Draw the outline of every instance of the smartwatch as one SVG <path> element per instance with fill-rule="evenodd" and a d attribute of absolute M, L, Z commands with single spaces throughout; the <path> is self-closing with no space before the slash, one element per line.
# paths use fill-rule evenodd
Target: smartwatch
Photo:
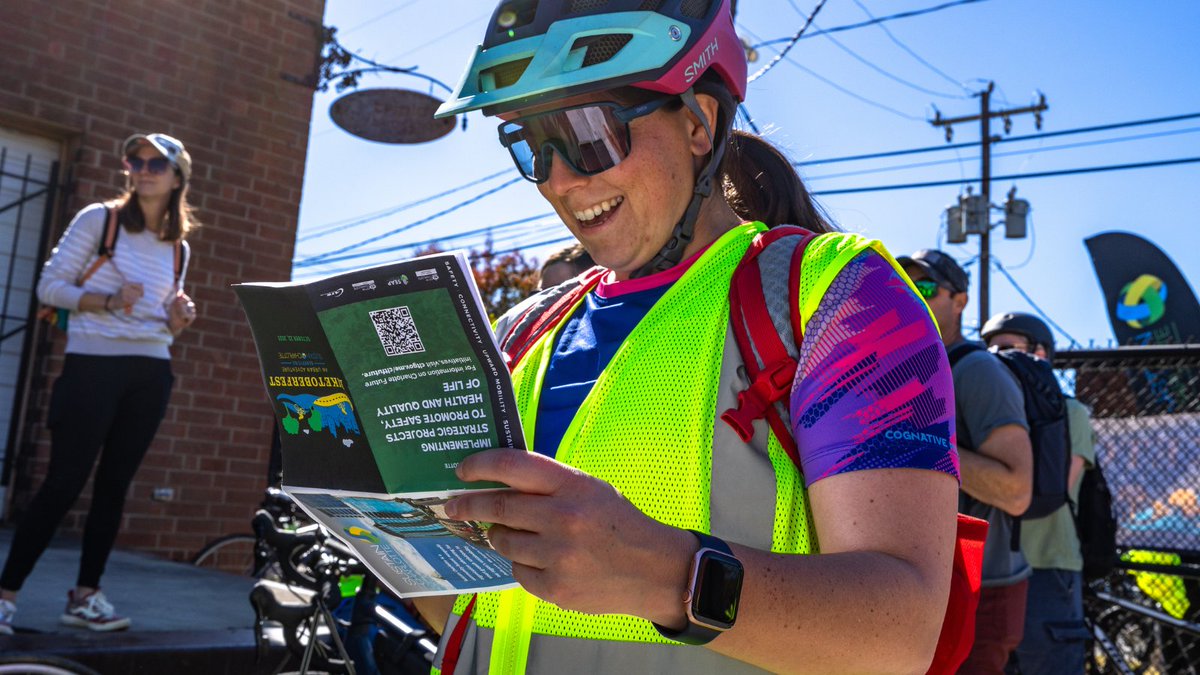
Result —
<path fill-rule="evenodd" d="M 677 631 L 653 624 L 662 636 L 671 640 L 691 645 L 704 645 L 734 625 L 737 615 L 744 573 L 743 567 L 726 543 L 719 538 L 692 530 L 693 534 L 699 539 L 700 547 L 694 556 L 684 602 L 688 624 L 681 630 Z"/>

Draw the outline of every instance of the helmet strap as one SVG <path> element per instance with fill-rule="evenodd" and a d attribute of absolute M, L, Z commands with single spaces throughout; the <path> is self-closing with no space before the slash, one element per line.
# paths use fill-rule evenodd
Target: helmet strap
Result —
<path fill-rule="evenodd" d="M 656 254 L 652 260 L 632 274 L 631 279 L 646 276 L 669 269 L 682 261 L 685 250 L 695 237 L 695 227 L 704 199 L 712 195 L 714 178 L 719 168 L 724 152 L 724 144 L 716 141 L 706 116 L 699 106 L 692 87 L 680 95 L 681 100 L 700 120 L 712 146 L 708 161 L 701 170 L 695 184 L 691 200 L 683 216 L 674 227 L 670 238 Z"/>

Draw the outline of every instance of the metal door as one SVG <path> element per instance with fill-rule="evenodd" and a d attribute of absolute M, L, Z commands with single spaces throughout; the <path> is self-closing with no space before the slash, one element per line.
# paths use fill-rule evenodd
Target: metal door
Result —
<path fill-rule="evenodd" d="M 34 332 L 31 328 L 36 306 L 35 283 L 50 231 L 50 222 L 57 189 L 59 159 L 61 148 L 58 142 L 0 127 L 0 443 L 0 465 L 3 469 L 0 479 L 0 517 L 5 507 L 23 400 L 28 380 Z"/>

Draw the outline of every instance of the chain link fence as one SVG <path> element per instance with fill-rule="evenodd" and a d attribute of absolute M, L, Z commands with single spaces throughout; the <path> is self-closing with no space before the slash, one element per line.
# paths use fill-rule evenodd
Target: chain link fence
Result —
<path fill-rule="evenodd" d="M 1061 352 L 1054 361 L 1065 389 L 1091 408 L 1097 458 L 1112 492 L 1114 514 L 1117 520 L 1118 570 L 1108 578 L 1091 586 L 1086 603 L 1096 642 L 1091 668 L 1096 672 L 1164 674 L 1200 674 L 1200 523 L 1200 345 L 1175 345 Z"/>

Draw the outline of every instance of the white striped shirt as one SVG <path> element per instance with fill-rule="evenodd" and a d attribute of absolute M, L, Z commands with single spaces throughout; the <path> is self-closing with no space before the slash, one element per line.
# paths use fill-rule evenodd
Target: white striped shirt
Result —
<path fill-rule="evenodd" d="M 96 258 L 107 220 L 105 204 L 96 203 L 86 207 L 77 214 L 44 265 L 37 289 L 38 297 L 42 303 L 71 310 L 66 353 L 97 355 L 130 355 L 169 359 L 173 337 L 167 325 L 168 307 L 183 284 L 184 277 L 175 283 L 173 242 L 160 240 L 156 234 L 147 230 L 136 233 L 123 229 L 118 235 L 111 260 L 105 263 L 81 286 L 76 285 L 77 280 Z M 144 284 L 144 294 L 128 314 L 123 311 L 79 311 L 79 303 L 83 293 L 116 294 L 126 282 Z M 190 256 L 188 245 L 183 243 L 184 273 Z"/>

